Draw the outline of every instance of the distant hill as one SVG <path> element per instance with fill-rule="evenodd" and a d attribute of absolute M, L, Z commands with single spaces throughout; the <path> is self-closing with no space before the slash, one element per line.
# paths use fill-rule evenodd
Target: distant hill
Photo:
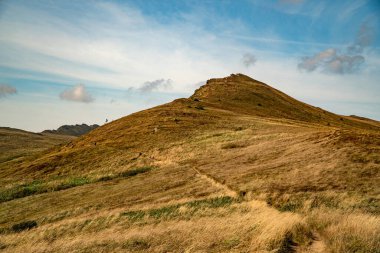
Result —
<path fill-rule="evenodd" d="M 0 169 L 0 217 L 1 247 L 7 252 L 72 252 L 261 252 L 271 253 L 379 252 L 380 244 L 380 122 L 352 116 L 338 115 L 299 101 L 268 85 L 241 74 L 234 74 L 227 77 L 210 79 L 189 98 L 181 98 L 165 104 L 129 115 L 101 126 L 69 142 L 51 148 L 17 163 L 10 163 Z"/>
<path fill-rule="evenodd" d="M 71 136 L 61 135 L 57 135 L 46 133 L 35 133 L 13 128 L 4 127 L 0 127 L 0 167 L 7 162 L 21 160 L 32 155 L 34 155 L 40 152 L 59 144 L 67 142 L 75 138 L 76 137 Z"/>
<path fill-rule="evenodd" d="M 82 124 L 81 125 L 77 124 L 75 125 L 64 125 L 60 127 L 56 130 L 45 130 L 41 133 L 59 134 L 63 135 L 80 136 L 85 134 L 99 127 L 100 126 L 96 124 L 92 125 Z"/>

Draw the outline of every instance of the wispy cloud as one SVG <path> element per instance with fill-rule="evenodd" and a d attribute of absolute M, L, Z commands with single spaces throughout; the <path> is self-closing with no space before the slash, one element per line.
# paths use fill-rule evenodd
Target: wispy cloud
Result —
<path fill-rule="evenodd" d="M 244 66 L 248 67 L 252 66 L 256 63 L 257 59 L 256 58 L 253 54 L 249 53 L 245 53 L 242 58 L 242 63 L 243 61 Z"/>
<path fill-rule="evenodd" d="M 374 28 L 369 21 L 362 23 L 356 36 L 354 44 L 348 47 L 348 51 L 351 53 L 362 53 L 365 48 L 371 45 L 374 40 L 376 34 Z"/>
<path fill-rule="evenodd" d="M 72 101 L 76 102 L 80 102 L 89 103 L 94 101 L 94 99 L 91 95 L 87 90 L 84 84 L 79 84 L 75 86 L 64 91 L 60 94 L 60 98 L 64 100 Z"/>
<path fill-rule="evenodd" d="M 5 84 L 0 84 L 0 98 L 6 97 L 8 95 L 12 95 L 17 93 L 17 92 L 16 88 L 13 87 L 9 85 Z"/>
<path fill-rule="evenodd" d="M 174 82 L 170 79 L 159 79 L 152 81 L 148 81 L 143 84 L 138 90 L 142 92 L 149 92 L 156 91 L 160 89 L 162 89 L 164 90 L 172 88 L 172 83 Z"/>
<path fill-rule="evenodd" d="M 361 55 L 340 54 L 336 49 L 330 48 L 316 54 L 312 56 L 302 58 L 301 62 L 297 65 L 300 70 L 304 70 L 308 72 L 311 72 L 317 69 L 321 69 L 322 71 L 327 73 L 342 74 L 353 73 L 359 70 L 360 66 L 365 62 L 365 58 Z"/>
<path fill-rule="evenodd" d="M 67 10 L 69 17 L 63 17 L 49 4 L 42 5 L 37 8 L 31 4 L 15 4 L 6 9 L 0 23 L 0 66 L 40 72 L 71 78 L 85 83 L 90 82 L 95 86 L 100 86 L 106 83 L 109 87 L 122 88 L 144 82 L 147 78 L 151 80 L 157 79 L 161 76 L 171 76 L 173 80 L 173 90 L 183 91 L 187 83 L 202 80 L 212 75 L 225 75 L 229 73 L 231 68 L 227 59 L 239 59 L 241 54 L 247 47 L 229 38 L 223 38 L 223 43 L 219 43 L 219 39 L 217 35 L 211 33 L 201 26 L 194 25 L 191 19 L 197 20 L 196 16 L 186 17 L 186 22 L 182 21 L 166 24 L 161 24 L 151 17 L 142 15 L 140 11 L 125 4 L 121 6 L 116 3 L 95 1 L 90 4 L 86 2 L 78 2 L 73 9 Z M 85 10 L 88 15 L 76 15 L 79 10 Z M 235 24 L 234 29 L 239 30 L 239 26 Z M 104 17 L 100 22 L 99 16 Z M 227 26 L 224 30 L 231 29 Z M 24 60 L 27 56 L 28 62 Z M 219 25 L 224 26 L 224 22 Z"/>

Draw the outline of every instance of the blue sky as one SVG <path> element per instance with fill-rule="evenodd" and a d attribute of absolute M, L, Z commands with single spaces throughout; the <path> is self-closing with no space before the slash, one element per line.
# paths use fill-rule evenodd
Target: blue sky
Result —
<path fill-rule="evenodd" d="M 340 1 L 294 0 L 261 1 L 251 0 L 194 0 L 184 1 L 174 0 L 96 1 L 2 0 L 0 5 L 0 125 L 35 131 L 56 128 L 63 124 L 92 123 L 102 124 L 107 119 L 112 120 L 177 98 L 190 96 L 196 88 L 210 78 L 227 76 L 232 73 L 243 73 L 271 85 L 300 100 L 340 114 L 354 114 L 380 120 L 380 2 L 367 0 Z"/>

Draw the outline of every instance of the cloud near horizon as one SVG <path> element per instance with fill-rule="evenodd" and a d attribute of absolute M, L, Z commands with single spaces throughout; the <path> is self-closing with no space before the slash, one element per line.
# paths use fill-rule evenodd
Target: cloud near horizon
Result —
<path fill-rule="evenodd" d="M 327 73 L 340 74 L 354 73 L 360 70 L 360 68 L 365 61 L 365 58 L 363 54 L 364 50 L 371 45 L 374 39 L 375 35 L 375 31 L 368 21 L 362 23 L 356 36 L 354 43 L 347 47 L 342 50 L 339 50 L 335 48 L 329 48 L 325 50 L 321 51 L 317 53 L 312 56 L 306 56 L 302 58 L 298 65 L 298 69 L 303 70 L 307 72 L 311 72 L 319 69 L 323 72 Z"/>
<path fill-rule="evenodd" d="M 172 83 L 174 82 L 170 79 L 165 79 L 161 78 L 163 79 L 158 79 L 153 81 L 149 81 L 145 82 L 142 86 L 137 89 L 139 91 L 145 93 L 160 90 L 160 89 L 165 90 L 172 88 Z"/>
<path fill-rule="evenodd" d="M 79 84 L 71 88 L 67 89 L 60 94 L 60 98 L 63 100 L 73 101 L 76 102 L 80 102 L 89 103 L 94 101 L 94 99 L 91 95 L 87 90 L 84 84 Z"/>
<path fill-rule="evenodd" d="M 17 89 L 9 85 L 5 84 L 0 84 L 0 98 L 6 97 L 8 95 L 13 95 L 17 93 Z"/>

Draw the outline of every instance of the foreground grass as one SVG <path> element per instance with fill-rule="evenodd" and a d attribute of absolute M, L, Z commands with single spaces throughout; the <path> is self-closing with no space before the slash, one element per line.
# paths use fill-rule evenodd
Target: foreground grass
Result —
<path fill-rule="evenodd" d="M 310 228 L 318 232 L 322 236 L 328 250 L 330 252 L 336 253 L 341 252 L 371 252 L 376 253 L 380 252 L 380 217 L 358 212 L 351 212 L 351 213 L 334 210 L 323 208 L 312 211 L 306 218 Z"/>
<path fill-rule="evenodd" d="M 30 230 L 19 233 L 4 234 L 2 242 L 5 252 L 20 252 L 26 249 L 36 252 L 65 252 L 69 251 L 82 252 L 98 251 L 119 252 L 127 250 L 135 252 L 184 252 L 286 252 L 294 246 L 306 249 L 312 240 L 312 232 L 307 228 L 305 220 L 301 216 L 291 213 L 282 213 L 267 206 L 264 202 L 254 201 L 246 202 L 229 197 L 217 197 L 208 199 L 196 200 L 157 208 L 136 210 L 132 211 L 100 213 L 92 217 L 79 217 L 51 224 L 46 224 Z"/>

